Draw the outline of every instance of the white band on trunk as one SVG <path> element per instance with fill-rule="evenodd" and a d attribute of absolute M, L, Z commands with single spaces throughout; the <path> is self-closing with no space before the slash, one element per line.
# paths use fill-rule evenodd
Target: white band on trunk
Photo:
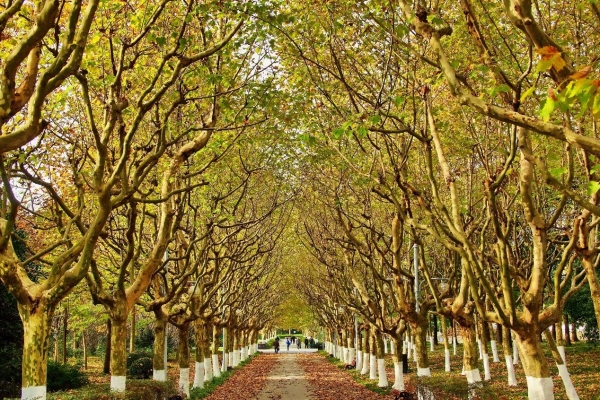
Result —
<path fill-rule="evenodd" d="M 431 376 L 431 372 L 429 367 L 425 368 L 422 368 L 418 367 L 417 370 L 417 376 Z"/>
<path fill-rule="evenodd" d="M 450 355 L 450 351 L 449 349 L 445 349 L 445 372 L 450 372 L 451 370 Z"/>
<path fill-rule="evenodd" d="M 193 387 L 195 388 L 200 387 L 198 388 L 203 388 L 204 386 L 205 374 L 205 367 L 204 362 L 195 362 L 195 369 Z"/>
<path fill-rule="evenodd" d="M 579 400 L 579 397 L 568 372 L 567 368 L 565 364 L 557 364 L 557 366 L 559 371 L 559 375 L 562 379 L 568 399 L 571 400 Z"/>
<path fill-rule="evenodd" d="M 28 387 L 22 387 L 22 393 L 21 400 L 46 400 L 46 394 L 47 390 L 46 386 L 32 386 Z"/>
<path fill-rule="evenodd" d="M 403 371 L 403 367 L 402 362 L 394 362 L 394 383 L 392 387 L 394 389 L 399 390 L 397 391 L 402 391 L 405 389 L 404 384 Z"/>
<path fill-rule="evenodd" d="M 387 377 L 385 367 L 385 363 L 384 359 L 377 359 L 378 372 L 379 378 L 378 387 L 387 387 L 388 385 Z"/>
<path fill-rule="evenodd" d="M 376 356 L 372 354 L 370 354 L 370 358 L 369 363 L 370 361 L 369 371 L 370 375 L 370 379 L 377 379 L 377 365 Z"/>
<path fill-rule="evenodd" d="M 481 381 L 481 377 L 478 368 L 467 371 L 465 371 L 465 375 L 469 384 L 475 383 Z"/>
<path fill-rule="evenodd" d="M 111 391 L 120 392 L 124 392 L 126 388 L 126 376 L 111 376 L 111 380 L 110 387 Z"/>
<path fill-rule="evenodd" d="M 189 368 L 180 368 L 179 387 L 179 391 L 189 397 Z"/>
<path fill-rule="evenodd" d="M 528 391 L 528 400 L 554 400 L 553 386 L 553 382 L 551 377 L 547 377 L 541 378 L 536 377 L 526 376 Z"/>
<path fill-rule="evenodd" d="M 508 355 L 506 356 L 505 357 L 508 376 L 508 382 L 509 386 L 517 386 L 517 383 L 515 375 L 514 367 L 512 359 L 512 356 Z"/>
<path fill-rule="evenodd" d="M 166 381 L 166 370 L 154 370 L 153 373 L 153 380 L 158 381 Z"/>

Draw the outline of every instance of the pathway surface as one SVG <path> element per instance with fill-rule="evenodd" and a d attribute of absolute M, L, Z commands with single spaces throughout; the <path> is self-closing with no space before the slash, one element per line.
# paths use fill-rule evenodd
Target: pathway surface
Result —
<path fill-rule="evenodd" d="M 278 354 L 263 354 L 257 357 L 249 364 L 237 372 L 207 398 L 211 400 L 230 400 L 237 399 L 268 400 L 374 400 L 393 399 L 395 396 L 383 396 L 375 393 L 356 383 L 347 372 L 331 364 L 322 356 L 309 350 L 301 352 L 284 350 Z"/>
<path fill-rule="evenodd" d="M 258 396 L 257 400 L 294 399 L 313 399 L 310 395 L 310 390 L 307 378 L 303 370 L 298 363 L 296 354 L 283 353 L 277 356 L 275 367 L 271 371 L 267 378 L 266 384 Z"/>

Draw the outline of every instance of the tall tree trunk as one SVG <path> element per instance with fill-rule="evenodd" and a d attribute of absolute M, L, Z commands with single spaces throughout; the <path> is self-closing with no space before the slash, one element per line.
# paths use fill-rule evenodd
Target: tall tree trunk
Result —
<path fill-rule="evenodd" d="M 481 378 L 477 363 L 478 357 L 476 334 L 474 325 L 461 325 L 461 330 L 463 341 L 463 351 L 464 349 L 463 362 L 464 370 L 468 383 L 471 384 L 481 381 Z"/>
<path fill-rule="evenodd" d="M 136 325 L 136 317 L 135 306 L 134 306 L 131 311 L 131 325 L 129 343 L 129 353 L 133 353 L 135 349 L 135 345 Z"/>
<path fill-rule="evenodd" d="M 88 368 L 88 361 L 87 344 L 85 330 L 84 330 L 82 334 L 82 341 L 83 353 L 84 365 L 84 369 L 87 370 Z"/>
<path fill-rule="evenodd" d="M 414 328 L 415 344 L 415 348 L 417 359 L 417 376 L 431 376 L 431 372 L 429 367 L 427 349 L 427 339 L 426 341 L 427 331 L 426 326 L 416 325 Z"/>
<path fill-rule="evenodd" d="M 567 313 L 563 314 L 564 320 L 564 334 L 565 342 L 566 346 L 570 346 L 572 345 L 571 340 L 569 329 L 569 318 Z"/>
<path fill-rule="evenodd" d="M 438 339 L 438 323 L 437 314 L 432 314 L 433 322 L 433 342 L 436 347 L 439 344 Z"/>
<path fill-rule="evenodd" d="M 63 321 L 62 343 L 62 363 L 65 364 L 67 363 L 67 344 L 68 322 L 68 301 L 65 302 Z"/>
<path fill-rule="evenodd" d="M 569 400 L 579 400 L 579 397 L 574 387 L 566 366 L 564 362 L 564 354 L 561 354 L 550 332 L 547 329 L 544 333 L 549 346 L 556 364 L 559 371 L 559 375 L 563 382 L 567 396 Z M 558 331 L 562 331 L 560 328 Z"/>
<path fill-rule="evenodd" d="M 575 323 L 574 323 L 572 324 L 571 325 L 571 338 L 573 342 L 579 342 L 579 339 L 577 333 L 577 328 Z"/>
<path fill-rule="evenodd" d="M 153 353 L 153 380 L 160 381 L 167 381 L 167 374 L 166 372 L 167 368 L 165 355 L 167 350 L 166 345 L 166 339 L 167 317 L 162 311 L 158 310 L 155 313 L 154 340 Z"/>
<path fill-rule="evenodd" d="M 104 359 L 103 372 L 105 374 L 110 374 L 110 361 L 111 347 L 112 325 L 112 323 L 110 317 L 107 321 L 107 329 L 105 355 Z"/>
<path fill-rule="evenodd" d="M 509 328 L 498 325 L 498 330 L 503 330 L 502 341 L 503 351 L 505 358 L 509 386 L 517 386 L 517 384 L 512 356 L 512 352 L 511 333 Z"/>
<path fill-rule="evenodd" d="M 117 309 L 111 315 L 112 322 L 111 343 L 111 357 L 110 361 L 111 379 L 110 391 L 121 392 L 125 391 L 126 385 L 126 381 L 127 337 L 127 314 L 124 309 L 125 305 L 117 305 Z"/>
<path fill-rule="evenodd" d="M 178 328 L 178 337 L 179 341 L 178 346 L 178 355 L 180 374 L 179 379 L 179 383 L 178 388 L 180 393 L 185 394 L 189 399 L 189 372 L 190 361 L 189 352 L 189 323 L 186 323 L 179 327 Z"/>
<path fill-rule="evenodd" d="M 403 343 L 402 338 L 402 334 L 398 334 L 398 335 L 391 336 L 396 350 L 392 355 L 394 366 L 394 383 L 392 388 L 399 391 L 403 391 L 405 389 L 404 382 L 403 371 L 402 358 L 402 345 Z"/>
<path fill-rule="evenodd" d="M 552 377 L 551 377 L 547 361 L 542 349 L 538 333 L 532 329 L 527 332 L 517 332 L 517 343 L 525 374 L 527 379 L 528 395 L 530 399 L 549 400 L 553 400 L 554 398 Z"/>
<path fill-rule="evenodd" d="M 22 359 L 22 399 L 46 399 L 47 365 L 47 359 L 51 328 L 51 323 L 54 310 L 49 307 L 39 305 L 32 313 L 23 307 L 19 306 L 19 312 L 23 322 L 24 336 Z"/>
<path fill-rule="evenodd" d="M 384 351 L 384 346 L 383 337 L 382 333 L 378 332 L 374 330 L 375 334 L 377 365 L 378 375 L 379 379 L 378 383 L 378 387 L 387 387 L 388 383 L 387 376 L 385 368 Z"/>

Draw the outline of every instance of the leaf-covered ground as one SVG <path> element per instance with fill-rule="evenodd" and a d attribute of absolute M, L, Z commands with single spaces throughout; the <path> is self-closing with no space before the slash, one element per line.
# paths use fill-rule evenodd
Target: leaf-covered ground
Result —
<path fill-rule="evenodd" d="M 242 369 L 238 370 L 205 399 L 212 400 L 252 399 L 256 398 L 265 385 L 268 376 L 276 364 L 276 360 L 274 356 L 264 354 L 255 357 L 246 365 Z"/>
<path fill-rule="evenodd" d="M 304 370 L 312 392 L 315 399 L 324 400 L 370 400 L 393 399 L 394 395 L 382 395 L 369 390 L 364 386 L 358 383 L 348 374 L 346 370 L 339 368 L 329 362 L 320 354 L 302 354 L 297 356 L 297 361 Z"/>

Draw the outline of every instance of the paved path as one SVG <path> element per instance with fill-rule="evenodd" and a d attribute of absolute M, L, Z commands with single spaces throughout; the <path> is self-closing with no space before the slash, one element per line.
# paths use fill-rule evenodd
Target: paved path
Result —
<path fill-rule="evenodd" d="M 297 355 L 285 353 L 277 356 L 277 363 L 270 373 L 267 378 L 266 384 L 258 395 L 257 400 L 294 399 L 310 399 L 314 398 L 310 394 L 309 384 L 302 368 L 297 361 Z"/>

